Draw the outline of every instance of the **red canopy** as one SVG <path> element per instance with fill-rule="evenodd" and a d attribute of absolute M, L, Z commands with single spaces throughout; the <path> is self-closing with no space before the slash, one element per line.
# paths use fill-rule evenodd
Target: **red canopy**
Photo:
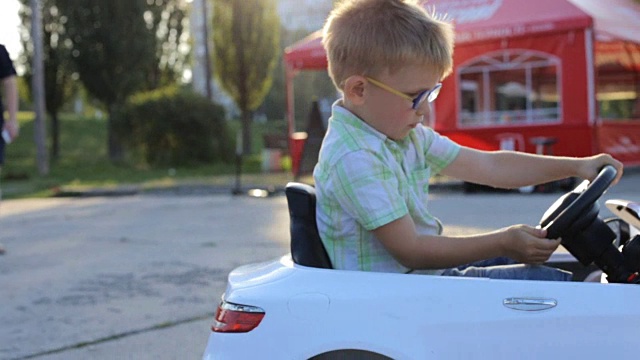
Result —
<path fill-rule="evenodd" d="M 569 1 L 563 0 L 457 0 L 432 0 L 427 3 L 427 7 L 434 6 L 437 14 L 445 14 L 454 21 L 456 33 L 456 44 L 460 44 L 498 38 L 506 38 L 524 36 L 544 32 L 554 32 L 589 27 L 592 22 L 592 18 Z"/>
<path fill-rule="evenodd" d="M 580 8 L 594 19 L 594 25 L 598 41 L 607 41 L 620 40 L 640 44 L 640 5 L 631 0 L 569 0 Z"/>
<path fill-rule="evenodd" d="M 290 46 L 285 49 L 284 59 L 289 68 L 299 70 L 299 69 L 320 70 L 327 68 L 327 61 L 325 51 L 321 43 L 322 39 L 322 31 L 320 30 L 309 35 L 303 39 Z"/>

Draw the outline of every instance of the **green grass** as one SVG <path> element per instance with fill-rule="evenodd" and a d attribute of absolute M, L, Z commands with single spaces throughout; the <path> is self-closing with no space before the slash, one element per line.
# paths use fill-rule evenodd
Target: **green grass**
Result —
<path fill-rule="evenodd" d="M 29 112 L 22 112 L 18 115 L 21 126 L 20 136 L 5 148 L 5 164 L 2 171 L 3 198 L 43 197 L 52 196 L 64 189 L 78 189 L 96 187 L 105 188 L 129 185 L 150 186 L 169 186 L 184 182 L 215 182 L 215 177 L 234 174 L 235 168 L 234 164 L 209 164 L 198 166 L 170 168 L 152 168 L 143 164 L 135 164 L 132 160 L 117 165 L 110 162 L 107 155 L 107 120 L 65 114 L 60 117 L 60 153 L 58 161 L 50 161 L 50 173 L 46 175 L 39 175 L 36 160 L 36 146 L 34 140 L 34 114 Z M 243 174 L 260 173 L 260 154 L 262 147 L 262 133 L 273 130 L 273 124 L 256 124 L 253 128 L 253 154 L 243 160 Z M 238 121 L 230 121 L 230 128 L 236 132 L 240 127 Z"/>

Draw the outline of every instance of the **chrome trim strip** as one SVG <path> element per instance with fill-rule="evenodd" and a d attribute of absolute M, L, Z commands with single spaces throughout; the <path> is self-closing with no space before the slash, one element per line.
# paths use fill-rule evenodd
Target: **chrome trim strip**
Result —
<path fill-rule="evenodd" d="M 514 297 L 510 298 L 503 299 L 503 306 L 516 310 L 523 311 L 540 311 L 550 309 L 558 305 L 556 299 L 544 298 L 525 298 Z"/>

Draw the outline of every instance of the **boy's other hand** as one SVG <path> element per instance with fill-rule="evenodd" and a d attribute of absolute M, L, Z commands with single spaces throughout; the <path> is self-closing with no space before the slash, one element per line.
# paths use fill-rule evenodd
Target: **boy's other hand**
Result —
<path fill-rule="evenodd" d="M 619 161 L 615 159 L 609 154 L 599 154 L 589 157 L 583 158 L 581 163 L 578 169 L 578 173 L 577 175 L 583 179 L 586 179 L 591 181 L 597 176 L 599 172 L 603 167 L 607 165 L 611 165 L 617 169 L 617 175 L 612 184 L 613 186 L 618 182 L 621 177 L 623 173 L 623 164 Z"/>
<path fill-rule="evenodd" d="M 505 247 L 507 256 L 517 261 L 527 264 L 541 264 L 547 261 L 551 255 L 557 248 L 560 244 L 560 239 L 551 240 L 546 238 L 546 230 L 532 227 L 527 225 L 515 225 L 504 229 L 506 242 Z"/>

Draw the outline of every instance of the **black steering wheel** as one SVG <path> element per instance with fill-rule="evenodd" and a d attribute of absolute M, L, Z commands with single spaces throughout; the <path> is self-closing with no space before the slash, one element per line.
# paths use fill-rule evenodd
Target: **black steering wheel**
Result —
<path fill-rule="evenodd" d="M 617 171 L 612 165 L 607 165 L 602 168 L 596 178 L 590 183 L 586 180 L 578 186 L 571 192 L 563 196 L 559 199 L 546 211 L 540 224 L 541 227 L 547 230 L 547 238 L 552 239 L 556 239 L 563 236 L 584 211 L 590 208 L 610 186 L 617 175 Z"/>

